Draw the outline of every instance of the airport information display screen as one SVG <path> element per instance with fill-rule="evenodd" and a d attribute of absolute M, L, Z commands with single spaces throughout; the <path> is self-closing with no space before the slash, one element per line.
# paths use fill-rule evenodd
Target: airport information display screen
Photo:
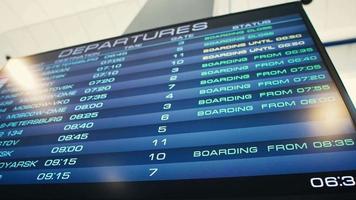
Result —
<path fill-rule="evenodd" d="M 1 73 L 0 108 L 0 185 L 67 184 L 195 180 L 250 177 L 347 171 L 356 170 L 355 126 L 341 93 L 302 15 L 296 11 L 258 19 L 259 16 L 238 18 L 247 14 L 237 14 L 186 23 L 123 36 L 11 60 Z M 304 184 L 311 188 L 334 187 L 355 187 L 355 178 L 352 173 L 326 179 L 322 176 L 310 177 Z"/>

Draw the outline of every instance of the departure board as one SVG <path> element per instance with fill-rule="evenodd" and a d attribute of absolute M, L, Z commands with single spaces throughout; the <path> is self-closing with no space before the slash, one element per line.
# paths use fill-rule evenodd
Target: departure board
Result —
<path fill-rule="evenodd" d="M 132 34 L 21 58 L 12 59 L 1 72 L 0 109 L 0 185 L 55 184 L 196 180 L 345 171 L 356 170 L 355 126 L 349 111 L 312 35 L 300 13 L 294 12 L 267 18 L 239 18 L 240 14 L 236 14 L 196 21 Z M 318 188 L 325 184 L 323 179 L 316 177 L 306 184 Z M 342 177 L 343 185 L 351 187 L 355 186 L 354 176 Z"/>

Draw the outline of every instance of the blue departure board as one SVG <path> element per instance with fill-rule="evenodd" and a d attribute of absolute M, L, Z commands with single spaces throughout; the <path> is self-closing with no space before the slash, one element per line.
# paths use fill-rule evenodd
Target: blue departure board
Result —
<path fill-rule="evenodd" d="M 260 19 L 234 20 L 239 14 L 198 21 L 146 31 L 21 58 L 12 59 L 0 73 L 0 185 L 62 184 L 196 180 L 349 171 L 356 170 L 355 127 L 349 110 L 301 14 L 296 12 Z M 317 188 L 324 184 L 323 179 L 316 177 L 306 184 Z M 354 176 L 348 176 L 344 181 L 345 186 L 355 186 Z"/>

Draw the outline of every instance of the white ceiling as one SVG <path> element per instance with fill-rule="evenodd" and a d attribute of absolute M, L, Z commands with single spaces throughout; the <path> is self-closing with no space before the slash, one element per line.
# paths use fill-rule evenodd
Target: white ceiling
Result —
<path fill-rule="evenodd" d="M 0 0 L 0 66 L 5 63 L 5 55 L 20 56 L 32 54 L 73 45 L 115 36 L 122 34 L 126 28 L 144 5 L 147 0 Z"/>

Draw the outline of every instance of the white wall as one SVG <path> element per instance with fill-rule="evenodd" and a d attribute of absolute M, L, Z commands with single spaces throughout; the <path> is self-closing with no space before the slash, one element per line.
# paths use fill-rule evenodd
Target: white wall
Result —
<path fill-rule="evenodd" d="M 328 53 L 334 64 L 347 90 L 347 91 L 352 99 L 355 106 L 356 106 L 356 43 L 345 45 L 340 45 L 327 48 Z"/>

